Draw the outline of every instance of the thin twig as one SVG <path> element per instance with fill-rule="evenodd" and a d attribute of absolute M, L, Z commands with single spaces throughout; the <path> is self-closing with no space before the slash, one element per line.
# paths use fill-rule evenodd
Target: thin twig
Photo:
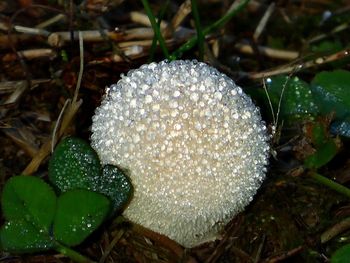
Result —
<path fill-rule="evenodd" d="M 105 41 L 103 34 L 113 41 L 121 43 L 125 41 L 138 40 L 148 40 L 154 38 L 154 32 L 152 28 L 139 27 L 141 28 L 136 28 L 123 30 L 119 29 L 115 31 L 102 30 L 93 30 L 79 31 L 82 32 L 84 42 L 100 42 Z M 73 40 L 78 40 L 78 32 L 76 31 L 73 32 L 73 39 L 71 39 L 71 32 L 63 31 L 65 32 L 54 32 L 49 35 L 48 40 L 48 45 L 55 47 L 61 47 Z M 186 39 L 190 37 L 194 34 L 194 30 L 182 27 L 179 27 L 174 33 L 174 38 Z"/>
<path fill-rule="evenodd" d="M 70 102 L 70 99 L 67 99 L 64 104 L 57 119 L 57 120 L 52 133 L 51 148 L 51 153 L 53 153 L 55 145 L 56 145 L 56 134 L 59 126 L 60 126 L 63 114 L 65 110 Z"/>
<path fill-rule="evenodd" d="M 191 0 L 185 0 L 180 6 L 177 11 L 177 12 L 173 17 L 171 21 L 162 32 L 163 32 L 166 37 L 170 35 L 173 32 L 181 25 L 184 20 L 191 12 Z"/>
<path fill-rule="evenodd" d="M 83 74 L 84 66 L 84 48 L 82 34 L 83 33 L 79 32 L 79 45 L 80 63 L 80 67 L 77 81 L 76 88 L 74 94 L 72 103 L 76 103 L 80 88 Z"/>
<path fill-rule="evenodd" d="M 143 13 L 135 11 L 131 11 L 129 15 L 131 21 L 142 25 L 151 27 L 152 26 L 148 16 Z M 162 21 L 161 20 L 160 25 L 161 30 L 164 30 L 168 25 L 168 23 L 164 21 Z"/>
<path fill-rule="evenodd" d="M 268 77 L 285 73 L 297 72 L 303 69 L 309 68 L 322 65 L 328 63 L 342 59 L 348 57 L 350 54 L 350 49 L 347 48 L 335 53 L 328 56 L 323 57 L 319 57 L 305 62 L 301 62 L 296 64 L 289 64 L 281 66 L 276 69 L 274 69 L 262 72 L 255 73 L 251 73 L 250 72 L 249 77 L 253 79 L 258 79 Z"/>
<path fill-rule="evenodd" d="M 282 102 L 285 91 L 286 88 L 292 74 L 292 72 L 286 79 L 282 86 L 282 88 L 278 103 L 277 111 L 276 113 L 276 117 L 274 125 L 275 129 L 277 129 L 278 125 L 279 117 L 281 109 Z"/>
<path fill-rule="evenodd" d="M 275 115 L 271 100 L 269 94 L 267 90 L 265 78 L 263 78 L 263 88 L 265 92 L 266 96 L 268 100 L 269 106 L 271 111 L 273 123 L 272 132 L 272 137 L 275 134 L 276 126 L 275 127 L 276 121 Z"/>
<path fill-rule="evenodd" d="M 265 12 L 263 16 L 258 24 L 254 33 L 253 38 L 256 42 L 265 28 L 269 19 L 271 16 L 275 8 L 275 2 L 271 3 Z"/>
<path fill-rule="evenodd" d="M 37 27 L 34 28 L 42 29 L 50 26 L 58 22 L 60 22 L 66 19 L 67 18 L 65 14 L 58 14 L 51 18 L 35 26 Z"/>
<path fill-rule="evenodd" d="M 27 27 L 19 25 L 15 25 L 13 28 L 16 32 L 21 33 L 34 35 L 47 36 L 51 33 L 49 31 L 38 28 Z"/>
<path fill-rule="evenodd" d="M 46 58 L 44 57 L 51 59 L 55 58 L 57 56 L 56 52 L 52 49 L 42 48 L 44 49 L 34 49 L 17 51 L 17 55 L 15 54 L 8 54 L 4 55 L 3 60 L 3 61 L 7 62 L 16 60 L 18 55 L 27 60 L 29 60 L 41 58 Z"/>
<path fill-rule="evenodd" d="M 323 244 L 329 241 L 341 233 L 349 229 L 350 229 L 350 218 L 346 218 L 325 231 L 321 236 L 321 243 Z"/>
<path fill-rule="evenodd" d="M 299 57 L 299 53 L 300 52 L 277 49 L 269 48 L 271 47 L 258 46 L 257 48 L 260 54 L 264 55 L 265 56 L 277 59 L 288 60 L 294 60 L 298 58 Z M 246 44 L 242 43 L 236 43 L 234 47 L 241 52 L 247 54 L 254 54 L 254 51 L 251 45 Z"/>
<path fill-rule="evenodd" d="M 314 37 L 313 37 L 307 41 L 308 45 L 312 44 L 313 43 L 324 39 L 338 33 L 343 31 L 349 28 L 349 23 L 344 23 L 340 25 L 339 25 L 336 27 L 331 31 L 329 33 L 318 35 Z"/>
<path fill-rule="evenodd" d="M 116 234 L 112 240 L 108 245 L 104 252 L 99 261 L 99 263 L 104 263 L 111 252 L 115 246 L 119 241 L 122 237 L 124 235 L 125 231 L 124 229 L 120 229 L 117 234 Z"/>

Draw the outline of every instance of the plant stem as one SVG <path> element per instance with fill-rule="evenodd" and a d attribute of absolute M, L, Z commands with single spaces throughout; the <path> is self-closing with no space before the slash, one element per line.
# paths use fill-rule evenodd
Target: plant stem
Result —
<path fill-rule="evenodd" d="M 141 0 L 142 3 L 145 9 L 147 15 L 151 23 L 154 33 L 156 36 L 158 40 L 160 46 L 163 52 L 167 59 L 169 59 L 169 53 L 165 43 L 165 41 L 161 33 L 160 28 L 157 24 L 155 16 L 153 14 L 149 4 L 148 0 Z"/>
<path fill-rule="evenodd" d="M 70 258 L 75 262 L 82 263 L 93 263 L 95 262 L 77 252 L 68 247 L 65 246 L 57 242 L 56 242 L 55 246 L 55 250 L 64 255 Z"/>
<path fill-rule="evenodd" d="M 234 4 L 226 14 L 211 25 L 205 28 L 203 31 L 204 36 L 215 30 L 216 30 L 221 27 L 225 24 L 233 17 L 243 9 L 247 5 L 250 0 L 241 0 L 238 4 Z M 198 40 L 198 36 L 196 35 L 191 38 L 184 44 L 175 51 L 170 55 L 170 60 L 174 60 L 180 57 L 181 57 L 184 52 L 189 50 L 195 46 Z"/>
<path fill-rule="evenodd" d="M 199 59 L 202 60 L 203 60 L 204 52 L 204 44 L 205 36 L 204 34 L 201 26 L 199 13 L 198 9 L 197 0 L 191 0 L 192 13 L 195 21 L 195 25 L 197 34 L 197 39 L 199 51 Z"/>
<path fill-rule="evenodd" d="M 150 53 L 149 57 L 148 62 L 153 62 L 154 56 L 156 50 L 157 44 L 157 39 L 158 41 L 156 34 L 154 34 L 154 36 L 152 40 L 152 43 L 149 54 Z M 157 14 L 158 19 L 157 23 L 157 27 L 160 28 L 161 21 L 163 18 L 165 14 L 165 12 L 169 4 L 169 1 L 171 0 L 167 0 L 165 4 L 164 4 L 159 12 L 158 16 Z"/>
<path fill-rule="evenodd" d="M 312 174 L 311 172 L 311 177 L 318 182 L 328 187 L 333 190 L 350 198 L 350 189 L 338 183 L 323 176 L 315 172 L 313 172 Z"/>

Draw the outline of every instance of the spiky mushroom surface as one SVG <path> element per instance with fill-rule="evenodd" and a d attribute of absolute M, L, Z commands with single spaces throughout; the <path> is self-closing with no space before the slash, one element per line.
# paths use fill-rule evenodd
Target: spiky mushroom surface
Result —
<path fill-rule="evenodd" d="M 116 84 L 109 87 L 100 106 L 93 117 L 91 144 L 104 164 L 112 164 L 129 170 L 134 189 L 134 196 L 124 215 L 132 221 L 171 238 L 186 247 L 193 247 L 218 237 L 224 226 L 251 201 L 265 176 L 269 149 L 267 131 L 258 109 L 247 95 L 230 78 L 204 63 L 186 60 L 169 62 L 151 63 L 131 71 Z"/>

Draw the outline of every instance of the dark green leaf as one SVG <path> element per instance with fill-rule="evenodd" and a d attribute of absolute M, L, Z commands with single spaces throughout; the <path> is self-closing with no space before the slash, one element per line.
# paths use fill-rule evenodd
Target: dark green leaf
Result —
<path fill-rule="evenodd" d="M 321 114 L 325 115 L 335 111 L 335 116 L 337 120 L 341 120 L 349 116 L 350 116 L 350 72 L 343 70 L 336 70 L 331 72 L 322 72 L 317 74 L 311 83 L 311 87 L 312 93 L 319 108 Z"/>
<path fill-rule="evenodd" d="M 77 189 L 75 190 L 71 190 L 64 193 L 58 198 L 56 215 L 54 221 L 54 235 L 57 241 L 69 246 L 78 245 L 100 225 L 108 214 L 110 210 L 110 201 L 104 195 L 82 189 Z"/>
<path fill-rule="evenodd" d="M 2 207 L 4 216 L 7 221 L 0 231 L 0 236 L 1 246 L 4 250 L 16 252 L 29 252 L 42 250 L 51 248 L 53 244 L 49 232 L 53 220 L 56 207 L 56 197 L 49 185 L 39 178 L 32 176 L 15 176 L 8 180 L 4 187 L 2 195 Z"/>
<path fill-rule="evenodd" d="M 297 77 L 291 77 L 280 75 L 267 79 L 267 88 L 272 104 L 275 114 L 278 110 L 278 107 L 280 98 L 282 97 L 280 113 L 280 119 L 287 121 L 298 119 L 302 119 L 309 118 L 317 113 L 318 110 L 315 104 L 308 84 Z M 282 95 L 283 86 L 284 88 L 284 92 Z"/>
<path fill-rule="evenodd" d="M 350 244 L 347 244 L 335 251 L 331 258 L 331 263 L 348 263 L 350 260 Z"/>
<path fill-rule="evenodd" d="M 328 40 L 324 40 L 317 44 L 311 46 L 311 50 L 314 52 L 319 53 L 323 53 L 330 54 L 335 53 L 342 50 L 344 48 L 342 44 L 339 40 L 334 40 L 330 41 Z"/>
<path fill-rule="evenodd" d="M 349 138 L 350 138 L 350 119 L 349 117 L 341 121 L 335 121 L 331 124 L 330 129 L 331 133 Z"/>
<path fill-rule="evenodd" d="M 41 229 L 42 228 L 48 230 L 50 227 L 54 216 L 56 205 L 56 197 L 54 192 L 49 185 L 39 178 L 32 176 L 15 176 L 8 180 L 4 187 L 2 195 L 2 208 L 5 219 L 10 220 L 15 220 L 24 219 L 30 222 L 32 222 Z"/>
<path fill-rule="evenodd" d="M 316 150 L 316 152 L 307 158 L 304 163 L 307 168 L 312 169 L 317 169 L 328 163 L 335 156 L 337 152 L 337 148 L 335 142 L 331 139 L 330 139 Z"/>
<path fill-rule="evenodd" d="M 313 142 L 316 147 L 317 148 L 322 147 L 323 144 L 328 141 L 327 134 L 326 135 L 326 130 L 325 126 L 321 123 L 317 122 L 315 122 L 312 131 L 312 138 Z"/>
<path fill-rule="evenodd" d="M 68 137 L 61 141 L 56 148 L 49 162 L 49 178 L 62 192 L 72 189 L 82 188 L 83 189 L 91 189 L 93 184 L 96 184 L 95 180 L 101 176 L 101 167 L 98 156 L 88 143 L 81 139 L 73 137 Z"/>
<path fill-rule="evenodd" d="M 53 241 L 45 230 L 40 230 L 30 222 L 25 220 L 13 220 L 4 224 L 0 230 L 0 247 L 7 251 L 19 253 L 37 252 L 38 251 L 47 250 L 53 248 Z"/>
<path fill-rule="evenodd" d="M 101 179 L 99 187 L 96 191 L 104 194 L 110 198 L 112 202 L 114 211 L 120 210 L 128 201 L 131 197 L 133 190 L 132 185 L 128 177 L 120 170 L 116 167 L 111 165 L 107 165 L 103 167 L 103 175 Z"/>

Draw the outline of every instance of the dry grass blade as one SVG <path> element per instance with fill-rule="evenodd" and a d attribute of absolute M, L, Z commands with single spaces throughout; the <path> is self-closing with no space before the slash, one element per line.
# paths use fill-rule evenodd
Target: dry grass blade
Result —
<path fill-rule="evenodd" d="M 178 28 L 184 20 L 191 12 L 191 1 L 189 0 L 185 0 L 181 5 L 178 10 L 176 14 L 174 16 L 171 22 L 171 23 L 168 24 L 163 32 L 164 36 L 168 36 Z"/>
<path fill-rule="evenodd" d="M 249 77 L 253 79 L 257 79 L 264 78 L 280 74 L 287 73 L 295 73 L 300 70 L 303 69 L 314 67 L 335 61 L 348 57 L 350 54 L 350 50 L 347 48 L 340 51 L 325 57 L 319 57 L 302 63 L 298 63 L 297 65 L 293 64 L 289 64 L 282 66 L 281 66 L 276 69 L 274 69 L 262 72 L 254 73 L 249 74 Z"/>
<path fill-rule="evenodd" d="M 3 127 L 0 128 L 2 132 L 3 132 L 17 145 L 30 156 L 33 157 L 37 154 L 38 150 L 38 146 L 35 142 L 35 137 L 33 133 L 18 119 L 14 119 L 8 124 Z"/>
<path fill-rule="evenodd" d="M 0 94 L 10 93 L 21 87 L 25 87 L 27 84 L 27 82 L 23 80 L 18 80 L 20 81 L 8 81 L 0 82 Z M 35 79 L 37 80 L 32 80 L 32 89 L 43 83 L 47 83 L 51 81 L 50 79 Z"/>
<path fill-rule="evenodd" d="M 141 226 L 133 223 L 132 230 L 152 240 L 156 245 L 167 249 L 173 254 L 175 258 L 170 259 L 176 262 L 180 261 L 181 258 L 181 262 L 192 263 L 197 263 L 197 261 L 193 258 L 189 256 L 185 256 L 185 250 L 179 245 L 174 241 L 163 235 L 156 233 Z"/>
<path fill-rule="evenodd" d="M 137 11 L 132 11 L 134 12 L 130 12 L 130 18 L 132 22 L 138 23 L 142 25 L 151 27 L 151 24 L 149 19 L 147 15 Z M 160 25 L 160 29 L 163 30 L 168 26 L 168 23 L 164 21 L 161 21 Z"/>
<path fill-rule="evenodd" d="M 29 175 L 37 171 L 38 168 L 44 159 L 50 154 L 52 145 L 52 141 L 50 140 L 49 140 L 42 146 L 35 156 L 24 170 L 23 173 L 25 175 Z M 80 100 L 76 102 L 72 101 L 63 117 L 62 123 L 58 132 L 57 133 L 56 137 L 57 139 L 61 137 L 65 132 L 68 127 L 71 123 L 82 103 L 82 100 Z"/>
<path fill-rule="evenodd" d="M 53 49 L 29 49 L 31 50 L 26 50 L 18 51 L 18 55 L 19 55 L 25 59 L 27 60 L 31 60 L 45 57 L 46 58 L 52 59 L 56 57 L 57 54 L 56 53 Z M 13 54 L 5 54 L 3 58 L 4 63 L 5 62 L 14 61 L 17 59 L 17 55 Z"/>
<path fill-rule="evenodd" d="M 215 248 L 215 249 L 210 256 L 206 259 L 205 263 L 213 263 L 217 262 L 219 258 L 226 250 L 230 249 L 234 250 L 236 254 L 240 257 L 242 257 L 249 261 L 247 262 L 252 262 L 251 258 L 244 252 L 242 251 L 238 251 L 239 249 L 234 247 L 232 243 L 232 238 L 237 232 L 243 221 L 243 217 L 239 217 L 235 220 L 232 220 L 226 230 L 220 242 Z"/>
<path fill-rule="evenodd" d="M 254 33 L 253 38 L 256 42 L 264 30 L 272 14 L 275 9 L 275 3 L 271 3 L 265 12 L 258 25 Z"/>
<path fill-rule="evenodd" d="M 77 98 L 79 93 L 83 71 L 83 65 L 84 61 L 83 54 L 83 41 L 82 36 L 83 35 L 79 34 L 80 58 L 80 67 L 77 84 L 73 98 L 69 105 L 68 104 L 67 110 L 63 116 L 61 125 L 55 137 L 58 139 L 62 137 L 68 127 L 71 123 L 82 103 L 81 98 L 78 102 Z M 43 160 L 50 154 L 53 143 L 51 139 L 44 144 L 40 149 L 35 157 L 31 161 L 28 166 L 24 169 L 23 174 L 28 175 L 34 173 L 38 168 Z"/>
<path fill-rule="evenodd" d="M 11 104 L 15 105 L 20 99 L 27 89 L 27 82 L 23 82 L 23 85 L 18 85 L 12 93 L 1 105 L 11 105 Z M 0 117 L 4 117 L 7 114 L 8 110 L 9 109 L 2 109 L 0 112 Z"/>
<path fill-rule="evenodd" d="M 99 261 L 99 263 L 104 263 L 108 257 L 115 246 L 119 241 L 122 237 L 124 235 L 125 231 L 126 230 L 122 229 L 117 232 L 117 233 L 113 238 L 112 240 L 108 245 L 101 257 Z"/>
<path fill-rule="evenodd" d="M 325 243 L 329 241 L 336 236 L 350 228 L 350 218 L 347 218 L 336 224 L 324 232 L 321 236 L 321 243 Z"/>
<path fill-rule="evenodd" d="M 291 61 L 297 59 L 299 56 L 299 52 L 294 51 L 275 49 L 269 47 L 259 46 L 257 48 L 260 54 L 268 57 L 278 59 Z M 237 43 L 235 46 L 236 49 L 243 53 L 248 54 L 254 54 L 254 51 L 251 45 L 241 43 Z"/>

